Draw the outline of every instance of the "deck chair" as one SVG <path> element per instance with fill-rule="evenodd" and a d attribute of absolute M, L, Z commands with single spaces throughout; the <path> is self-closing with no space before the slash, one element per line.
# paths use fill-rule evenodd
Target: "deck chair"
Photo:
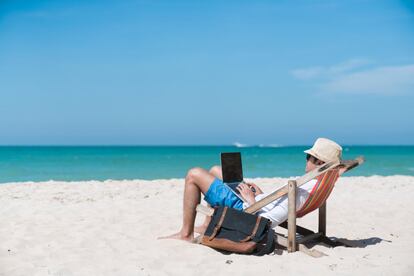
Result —
<path fill-rule="evenodd" d="M 348 171 L 364 162 L 364 157 L 359 157 L 354 160 L 349 160 L 338 162 L 334 162 L 326 163 L 318 167 L 296 180 L 291 180 L 284 186 L 247 208 L 244 212 L 255 213 L 268 204 L 285 195 L 288 194 L 288 221 L 278 225 L 288 229 L 288 237 L 278 233 L 275 237 L 277 243 L 282 246 L 287 248 L 289 253 L 294 252 L 298 250 L 314 257 L 320 257 L 326 255 L 316 249 L 311 250 L 304 244 L 314 240 L 325 243 L 329 246 L 345 245 L 337 241 L 333 241 L 326 237 L 326 201 L 332 191 L 335 184 L 339 176 L 339 169 L 343 168 Z M 296 217 L 302 217 L 319 208 L 319 229 L 316 233 L 308 229 L 296 225 Z M 307 200 L 300 210 L 296 210 L 296 188 L 315 178 L 317 178 L 317 181 Z M 196 207 L 198 211 L 211 216 L 214 210 L 204 206 L 200 205 Z M 296 239 L 298 235 L 301 239 Z"/>

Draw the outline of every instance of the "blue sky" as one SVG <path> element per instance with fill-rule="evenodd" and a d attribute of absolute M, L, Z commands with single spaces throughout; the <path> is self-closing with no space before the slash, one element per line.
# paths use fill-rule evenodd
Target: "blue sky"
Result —
<path fill-rule="evenodd" d="M 311 144 L 317 136 L 330 137 L 342 144 L 414 144 L 414 5 L 407 1 L 167 1 L 101 1 L 12 1 L 0 1 L 0 145 L 106 144 L 165 145 L 178 144 L 276 144 L 280 145 Z"/>

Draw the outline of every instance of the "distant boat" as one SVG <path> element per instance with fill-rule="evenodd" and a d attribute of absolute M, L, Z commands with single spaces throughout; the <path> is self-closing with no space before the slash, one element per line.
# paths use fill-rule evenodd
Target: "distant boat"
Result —
<path fill-rule="evenodd" d="M 234 146 L 240 148 L 244 147 L 248 147 L 248 145 L 247 144 L 243 144 L 238 142 L 233 143 Z"/>

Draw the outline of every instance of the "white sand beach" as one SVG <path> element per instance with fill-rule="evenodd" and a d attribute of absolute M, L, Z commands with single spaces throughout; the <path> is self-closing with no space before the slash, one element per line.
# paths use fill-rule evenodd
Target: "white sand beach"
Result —
<path fill-rule="evenodd" d="M 158 236 L 170 234 L 178 230 L 181 224 L 183 179 L 144 181 L 112 181 L 20 183 L 0 184 L 0 275 L 197 275 L 295 275 L 301 273 L 308 275 L 326 275 L 334 273 L 340 275 L 414 275 L 414 220 L 414 177 L 404 176 L 343 177 L 339 180 L 328 202 L 327 236 L 348 240 L 357 246 L 353 248 L 340 247 L 328 248 L 318 244 L 314 247 L 328 255 L 320 258 L 312 258 L 300 252 L 289 254 L 285 251 L 276 250 L 274 254 L 260 257 L 231 254 L 226 255 L 204 246 L 176 240 L 156 240 Z M 288 179 L 275 178 L 251 180 L 270 191 L 286 183 Z M 317 212 L 298 220 L 299 224 L 316 230 Z M 196 220 L 200 221 L 204 218 L 200 214 Z"/>

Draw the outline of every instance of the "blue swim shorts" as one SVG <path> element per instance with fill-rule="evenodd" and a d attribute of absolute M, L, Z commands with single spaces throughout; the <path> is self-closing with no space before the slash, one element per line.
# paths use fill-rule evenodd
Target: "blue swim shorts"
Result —
<path fill-rule="evenodd" d="M 222 180 L 216 178 L 212 183 L 209 188 L 205 195 L 204 199 L 211 207 L 218 206 L 225 206 L 240 210 L 244 209 L 243 208 L 243 201 L 234 194 L 229 187 L 224 184 Z"/>

